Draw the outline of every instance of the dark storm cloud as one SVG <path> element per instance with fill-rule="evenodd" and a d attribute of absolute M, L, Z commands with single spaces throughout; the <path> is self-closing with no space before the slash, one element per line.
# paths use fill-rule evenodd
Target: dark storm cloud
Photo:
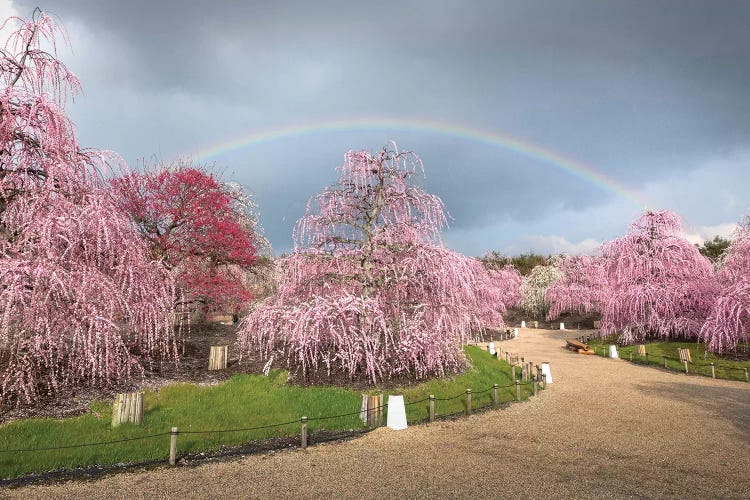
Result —
<path fill-rule="evenodd" d="M 507 1 L 330 2 L 140 1 L 117 2 L 57 0 L 46 7 L 85 42 L 68 61 L 82 79 L 87 94 L 70 108 L 83 144 L 118 150 L 129 162 L 156 154 L 168 157 L 256 130 L 323 119 L 366 116 L 416 117 L 459 123 L 499 133 L 511 134 L 575 158 L 636 190 L 694 170 L 712 159 L 747 147 L 750 128 L 750 61 L 745 52 L 750 43 L 750 2 L 733 1 Z M 217 165 L 258 194 L 267 231 L 277 249 L 288 249 L 291 224 L 300 215 L 307 197 L 334 180 L 333 171 L 348 148 L 377 149 L 390 138 L 422 155 L 427 171 L 426 188 L 441 195 L 453 216 L 456 231 L 495 230 L 504 219 L 535 224 L 562 211 L 584 211 L 603 204 L 612 196 L 552 166 L 465 139 L 393 130 L 283 139 L 216 158 Z M 37 3 L 24 1 L 15 3 L 22 15 Z M 747 176 L 736 183 L 739 198 L 746 194 Z"/>

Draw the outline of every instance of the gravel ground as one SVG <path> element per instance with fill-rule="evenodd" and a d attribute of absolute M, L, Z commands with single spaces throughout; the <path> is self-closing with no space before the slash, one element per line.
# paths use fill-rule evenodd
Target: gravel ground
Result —
<path fill-rule="evenodd" d="M 496 497 L 600 498 L 749 498 L 750 486 L 750 384 L 690 376 L 634 365 L 627 362 L 575 354 L 563 349 L 563 340 L 586 332 L 522 329 L 518 339 L 496 344 L 536 362 L 549 361 L 554 381 L 542 394 L 524 403 L 462 419 L 412 427 L 398 432 L 383 428 L 351 441 L 262 455 L 198 466 L 118 474 L 95 481 L 28 487 L 2 492 L 8 498 L 210 498 L 322 498 L 333 497 L 360 498 Z"/>

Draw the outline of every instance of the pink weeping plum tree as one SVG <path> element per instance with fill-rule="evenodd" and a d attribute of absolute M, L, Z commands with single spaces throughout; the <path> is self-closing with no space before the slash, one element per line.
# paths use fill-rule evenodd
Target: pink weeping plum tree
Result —
<path fill-rule="evenodd" d="M 708 350 L 719 353 L 735 349 L 739 341 L 750 342 L 750 217 L 747 217 L 738 230 L 719 267 L 718 277 L 722 288 L 709 317 L 701 329 L 700 336 L 702 340 L 706 342 Z"/>
<path fill-rule="evenodd" d="M 503 325 L 502 314 L 508 304 L 519 301 L 520 275 L 513 269 L 486 271 L 481 262 L 442 247 L 440 235 L 447 222 L 442 201 L 414 184 L 411 179 L 424 168 L 414 153 L 397 151 L 395 144 L 375 154 L 364 151 L 348 151 L 339 170 L 339 181 L 310 200 L 305 215 L 295 224 L 295 252 L 280 261 L 279 293 L 259 305 L 241 322 L 237 340 L 242 353 L 258 352 L 272 363 L 275 356 L 286 358 L 287 364 L 300 370 L 304 376 L 324 370 L 329 377 L 334 370 L 352 378 L 365 378 L 373 383 L 398 376 L 421 378 L 455 372 L 466 366 L 461 344 L 483 329 Z"/>
<path fill-rule="evenodd" d="M 625 236 L 602 245 L 600 258 L 583 257 L 562 264 L 564 277 L 560 287 L 551 289 L 548 296 L 553 304 L 550 316 L 558 314 L 564 310 L 599 310 L 602 315 L 600 332 L 605 335 L 621 332 L 618 342 L 628 344 L 650 338 L 697 339 L 703 324 L 710 311 L 719 289 L 710 261 L 683 237 L 680 218 L 671 211 L 649 211 L 634 222 Z"/>
<path fill-rule="evenodd" d="M 602 257 L 585 255 L 557 257 L 552 264 L 557 270 L 559 277 L 546 291 L 546 300 L 550 305 L 547 316 L 548 320 L 556 320 L 563 312 L 572 312 L 581 314 L 591 312 L 601 312 L 603 308 L 603 302 L 606 296 L 605 291 L 606 281 Z"/>
<path fill-rule="evenodd" d="M 37 9 L 29 21 L 11 17 L 5 24 L 18 26 L 0 52 L 0 65 L 3 88 L 0 92 L 0 398 L 24 405 L 86 385 L 104 386 L 123 382 L 144 369 L 144 363 L 178 359 L 176 334 L 173 325 L 174 283 L 169 273 L 159 264 L 148 259 L 148 249 L 128 217 L 117 210 L 108 193 L 100 171 L 118 159 L 99 151 L 82 151 L 64 111 L 65 98 L 80 89 L 78 79 L 56 58 L 54 47 L 55 36 L 60 33 L 52 20 Z M 53 46 L 52 54 L 40 49 L 45 42 Z"/>

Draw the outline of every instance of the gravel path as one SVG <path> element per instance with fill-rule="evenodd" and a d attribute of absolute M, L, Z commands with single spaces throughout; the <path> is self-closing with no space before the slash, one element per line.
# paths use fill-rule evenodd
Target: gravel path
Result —
<path fill-rule="evenodd" d="M 634 365 L 627 362 L 574 354 L 562 348 L 564 338 L 572 338 L 583 332 L 522 329 L 518 339 L 497 344 L 504 350 L 520 353 L 534 362 L 550 361 L 554 383 L 543 393 L 527 402 L 451 422 L 417 426 L 397 432 L 382 428 L 353 441 L 256 456 L 200 466 L 118 474 L 95 481 L 28 487 L 4 492 L 9 498 L 174 498 L 281 498 L 368 497 L 383 498 L 474 497 L 621 498 L 749 498 L 750 488 L 750 384 L 679 374 Z"/>

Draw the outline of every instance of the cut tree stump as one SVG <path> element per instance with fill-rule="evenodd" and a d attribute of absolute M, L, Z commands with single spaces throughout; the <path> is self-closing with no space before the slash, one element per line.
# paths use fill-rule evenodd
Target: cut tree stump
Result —
<path fill-rule="evenodd" d="M 112 427 L 116 427 L 123 423 L 129 422 L 138 425 L 142 424 L 143 414 L 143 392 L 135 392 L 133 393 L 125 393 L 117 394 L 113 406 Z"/>
<path fill-rule="evenodd" d="M 228 350 L 228 346 L 211 346 L 210 349 L 209 365 L 208 368 L 210 370 L 221 370 L 227 368 Z"/>

